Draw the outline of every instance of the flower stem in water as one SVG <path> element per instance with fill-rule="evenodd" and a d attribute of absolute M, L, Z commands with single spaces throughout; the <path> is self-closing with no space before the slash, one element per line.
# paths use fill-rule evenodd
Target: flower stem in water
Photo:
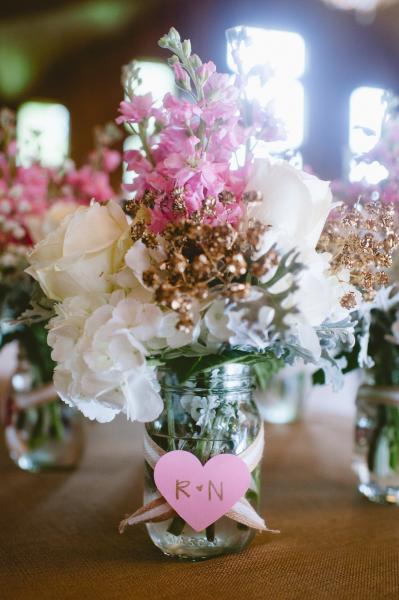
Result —
<path fill-rule="evenodd" d="M 215 538 L 215 523 L 213 523 L 207 527 L 206 530 L 206 536 L 208 541 L 210 542 L 214 542 Z"/>
<path fill-rule="evenodd" d="M 176 536 L 180 536 L 181 535 L 186 524 L 184 520 L 180 517 L 176 515 L 173 519 L 171 523 L 168 528 L 167 532 Z"/>

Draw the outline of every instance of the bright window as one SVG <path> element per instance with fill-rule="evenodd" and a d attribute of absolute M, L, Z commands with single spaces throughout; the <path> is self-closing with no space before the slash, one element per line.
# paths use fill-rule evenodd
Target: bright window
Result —
<path fill-rule="evenodd" d="M 350 99 L 349 128 L 349 147 L 351 159 L 349 166 L 349 179 L 352 181 L 359 181 L 363 179 L 369 183 L 377 183 L 387 176 L 387 170 L 380 164 L 376 162 L 368 163 L 356 160 L 354 158 L 370 151 L 375 145 L 380 138 L 382 125 L 386 107 L 384 100 L 385 89 L 370 87 L 359 87 L 352 92 Z"/>
<path fill-rule="evenodd" d="M 30 101 L 22 104 L 17 113 L 17 136 L 18 158 L 19 164 L 28 165 L 33 161 L 37 161 L 46 166 L 55 167 L 63 163 L 69 151 L 70 114 L 64 105 L 55 103 Z"/>
<path fill-rule="evenodd" d="M 138 60 L 136 63 L 140 70 L 140 76 L 142 83 L 135 91 L 139 94 L 144 94 L 151 92 L 156 103 L 159 104 L 166 93 L 175 91 L 175 84 L 172 69 L 167 65 L 162 62 Z M 129 135 L 124 142 L 124 151 L 141 148 L 139 137 L 135 135 Z M 134 173 L 125 170 L 123 175 L 124 183 L 131 183 L 134 178 Z"/>
<path fill-rule="evenodd" d="M 171 68 L 167 65 L 163 63 L 154 61 L 135 61 L 140 70 L 140 77 L 142 81 L 141 85 L 136 90 L 136 94 L 145 94 L 151 91 L 156 104 L 160 103 L 164 95 L 169 92 L 173 93 L 175 90 L 174 76 Z M 140 142 L 137 136 L 131 135 L 125 139 L 124 146 L 124 150 L 132 149 L 136 149 L 140 147 Z"/>
<path fill-rule="evenodd" d="M 151 92 L 156 103 L 159 103 L 160 101 L 166 93 L 175 91 L 175 87 L 174 78 L 172 70 L 168 65 L 161 62 L 138 60 L 134 62 L 140 69 L 140 77 L 143 83 L 135 90 L 139 94 L 144 94 Z"/>
<path fill-rule="evenodd" d="M 281 142 L 274 142 L 268 145 L 269 151 L 276 152 L 298 149 L 303 144 L 305 124 L 304 120 L 305 110 L 304 87 L 300 80 L 305 71 L 306 65 L 306 51 L 304 39 L 298 33 L 247 27 L 243 28 L 239 27 L 231 31 L 245 30 L 245 43 L 240 44 L 238 59 L 245 73 L 249 74 L 247 91 L 249 99 L 257 98 L 262 104 L 271 106 L 275 116 L 281 120 L 286 131 L 286 139 Z M 235 62 L 232 56 L 232 47 L 228 43 L 227 60 L 231 69 L 235 71 Z M 266 73 L 265 81 L 259 73 Z M 229 40 L 229 31 L 227 35 Z"/>

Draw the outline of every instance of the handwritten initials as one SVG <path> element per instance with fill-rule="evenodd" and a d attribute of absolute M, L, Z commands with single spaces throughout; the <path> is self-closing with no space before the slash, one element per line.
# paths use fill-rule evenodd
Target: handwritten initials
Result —
<path fill-rule="evenodd" d="M 223 482 L 221 481 L 218 488 L 212 480 L 209 479 L 207 489 L 208 500 L 212 501 L 215 496 L 221 501 L 223 501 Z M 187 489 L 191 485 L 191 481 L 187 480 L 182 480 L 176 479 L 175 494 L 176 500 L 180 500 L 182 494 L 188 498 L 192 496 Z M 196 488 L 200 493 L 203 489 L 203 485 L 197 485 Z"/>
<path fill-rule="evenodd" d="M 192 482 L 185 480 L 176 480 L 176 500 L 180 500 L 179 494 L 180 492 L 189 498 L 190 494 L 186 491 L 185 490 L 190 484 Z"/>
<path fill-rule="evenodd" d="M 209 479 L 208 488 L 208 500 L 211 501 L 212 499 L 212 493 L 211 495 L 212 490 L 213 488 L 213 490 L 220 501 L 223 501 L 223 482 L 220 482 L 220 490 L 218 491 L 214 483 L 210 480 Z"/>

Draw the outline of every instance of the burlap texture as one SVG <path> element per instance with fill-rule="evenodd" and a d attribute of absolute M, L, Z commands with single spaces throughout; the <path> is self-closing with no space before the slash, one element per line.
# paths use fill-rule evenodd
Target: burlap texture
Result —
<path fill-rule="evenodd" d="M 350 471 L 352 424 L 347 417 L 313 413 L 302 425 L 267 427 L 265 458 L 263 472 L 263 513 L 270 527 L 282 529 L 281 535 L 259 534 L 250 548 L 242 553 L 195 564 L 175 562 L 160 555 L 148 539 L 144 526 L 128 529 L 124 536 L 118 535 L 118 523 L 123 516 L 141 505 L 142 481 L 141 428 L 119 420 L 112 424 L 88 426 L 88 449 L 80 469 L 70 473 L 32 475 L 20 472 L 8 461 L 4 446 L 0 442 L 0 600 L 120 599 L 145 600 L 214 600 L 369 599 L 399 599 L 399 509 L 372 505 L 358 495 L 355 488 L 355 477 Z"/>

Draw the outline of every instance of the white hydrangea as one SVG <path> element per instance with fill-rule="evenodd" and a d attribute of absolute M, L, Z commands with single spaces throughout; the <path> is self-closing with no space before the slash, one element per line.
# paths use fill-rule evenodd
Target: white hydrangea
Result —
<path fill-rule="evenodd" d="M 144 422 L 154 420 L 162 410 L 163 405 L 154 368 L 146 362 L 146 358 L 155 349 L 184 345 L 193 341 L 193 336 L 178 332 L 175 327 L 177 316 L 172 313 L 165 313 L 153 303 L 142 303 L 132 296 L 127 296 L 120 290 L 110 295 L 96 296 L 83 296 L 68 298 L 57 306 L 57 316 L 51 321 L 48 341 L 53 350 L 52 355 L 57 364 L 54 381 L 58 392 L 64 401 L 79 408 L 87 417 L 103 422 L 111 420 L 121 411 L 130 419 Z"/>

